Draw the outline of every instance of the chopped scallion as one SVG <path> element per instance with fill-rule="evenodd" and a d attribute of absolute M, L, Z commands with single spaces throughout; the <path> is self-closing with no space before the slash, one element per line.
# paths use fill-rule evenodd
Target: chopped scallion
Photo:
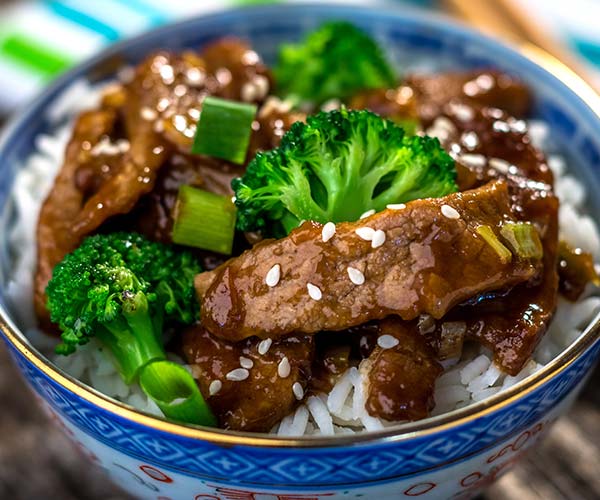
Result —
<path fill-rule="evenodd" d="M 202 154 L 230 161 L 239 164 L 243 164 L 245 160 L 252 130 L 252 124 L 257 109 L 256 105 L 243 103 L 211 97 L 207 97 L 203 102 L 201 114 L 199 119 L 192 149 L 193 154 Z"/>
<path fill-rule="evenodd" d="M 493 249 L 497 253 L 500 258 L 501 262 L 505 264 L 512 260 L 512 254 L 508 248 L 502 244 L 490 226 L 486 225 L 482 225 L 477 227 L 476 231 Z"/>
<path fill-rule="evenodd" d="M 216 426 L 217 422 L 215 417 L 201 394 L 197 385 L 191 374 L 182 366 L 170 361 L 163 360 L 151 363 L 143 368 L 140 374 L 140 384 L 143 390 L 157 405 L 167 418 L 187 423 L 209 426 Z"/>
<path fill-rule="evenodd" d="M 234 204 L 229 196 L 222 196 L 185 185 L 180 188 L 175 207 L 174 223 L 172 235 L 173 242 L 179 244 L 217 252 L 228 255 L 232 252 L 233 241 L 235 232 L 236 209 Z"/>
<path fill-rule="evenodd" d="M 543 247 L 536 229 L 532 224 L 524 222 L 514 223 L 510 222 L 504 224 L 500 231 L 501 235 L 515 253 L 522 258 L 528 258 L 541 259 L 543 255 Z"/>

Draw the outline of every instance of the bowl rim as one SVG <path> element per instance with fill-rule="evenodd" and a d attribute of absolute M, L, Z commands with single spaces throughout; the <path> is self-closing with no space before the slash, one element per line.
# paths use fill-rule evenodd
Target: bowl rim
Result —
<path fill-rule="evenodd" d="M 69 375 L 54 364 L 30 344 L 14 323 L 6 310 L 0 304 L 0 330 L 8 345 L 55 383 L 89 403 L 132 424 L 146 427 L 182 438 L 192 439 L 217 445 L 268 448 L 328 448 L 398 442 L 430 435 L 455 428 L 505 407 L 522 398 L 564 371 L 576 361 L 600 339 L 600 314 L 591 322 L 577 339 L 559 355 L 537 372 L 506 390 L 466 407 L 415 422 L 394 425 L 380 430 L 350 435 L 283 437 L 261 433 L 231 431 L 177 423 L 143 412 L 109 397 Z M 65 89 L 69 82 L 75 81 L 75 76 L 87 73 L 99 63 L 119 54 L 123 48 L 153 39 L 158 33 L 171 31 L 199 21 L 215 22 L 229 15 L 290 13 L 290 11 L 311 8 L 344 16 L 355 13 L 376 13 L 381 16 L 391 17 L 399 21 L 417 21 L 443 31 L 452 31 L 462 36 L 477 39 L 529 62 L 551 75 L 577 96 L 600 119 L 600 96 L 580 77 L 560 61 L 544 51 L 530 44 L 518 45 L 499 41 L 439 14 L 419 12 L 411 8 L 401 10 L 397 7 L 377 8 L 366 6 L 319 3 L 287 4 L 238 7 L 198 16 L 166 25 L 112 45 L 72 69 L 57 79 L 28 105 L 29 111 L 19 114 L 9 121 L 0 139 L 0 155 L 16 131 L 31 119 L 35 110 L 43 104 L 44 98 Z"/>

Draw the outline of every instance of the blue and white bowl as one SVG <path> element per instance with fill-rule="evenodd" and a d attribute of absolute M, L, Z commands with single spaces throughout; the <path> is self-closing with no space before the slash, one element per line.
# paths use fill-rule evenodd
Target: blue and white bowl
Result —
<path fill-rule="evenodd" d="M 9 199 L 16 170 L 33 151 L 35 137 L 56 127 L 50 108 L 76 79 L 83 78 L 96 82 L 111 78 L 122 64 L 137 62 L 153 50 L 195 48 L 226 33 L 244 37 L 269 61 L 280 43 L 295 39 L 327 19 L 347 19 L 374 34 L 401 65 L 422 61 L 442 68 L 497 67 L 523 79 L 535 92 L 535 114 L 550 124 L 554 139 L 563 145 L 577 175 L 592 192 L 600 192 L 600 104 L 594 93 L 579 79 L 554 60 L 532 49 L 516 50 L 446 21 L 407 13 L 338 6 L 273 6 L 231 11 L 192 20 L 158 30 L 115 46 L 61 78 L 16 118 L 5 134 L 0 149 L 0 327 L 12 356 L 42 404 L 74 442 L 107 471 L 113 480 L 139 497 L 153 499 L 255 499 L 403 498 L 468 498 L 476 494 L 509 469 L 572 404 L 600 354 L 598 324 L 591 325 L 563 354 L 532 376 L 508 390 L 473 406 L 419 422 L 356 436 L 289 438 L 229 432 L 174 424 L 137 411 L 100 394 L 62 372 L 29 344 L 19 327 L 17 312 L 9 309 L 3 289 L 6 275 L 14 263 L 6 244 L 8 228 L 12 222 Z M 600 199 L 596 197 L 589 204 L 590 214 L 600 216 Z"/>

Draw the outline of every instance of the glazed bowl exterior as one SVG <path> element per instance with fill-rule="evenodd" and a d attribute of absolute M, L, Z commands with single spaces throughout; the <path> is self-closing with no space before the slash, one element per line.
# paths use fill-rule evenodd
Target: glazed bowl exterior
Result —
<path fill-rule="evenodd" d="M 597 324 L 591 325 L 567 351 L 539 372 L 508 391 L 469 408 L 424 421 L 359 436 L 290 439 L 181 426 L 137 412 L 86 387 L 59 370 L 30 345 L 19 330 L 2 292 L 11 263 L 6 234 L 14 220 L 10 195 L 15 173 L 34 148 L 35 136 L 57 126 L 47 110 L 78 77 L 95 82 L 110 79 L 123 64 L 135 63 L 155 49 L 197 48 L 225 33 L 246 38 L 271 63 L 280 43 L 294 39 L 327 19 L 347 19 L 372 33 L 403 68 L 425 61 L 440 69 L 495 67 L 521 77 L 534 91 L 536 116 L 550 124 L 553 140 L 560 142 L 577 176 L 586 184 L 589 193 L 600 191 L 600 124 L 598 98 L 584 83 L 557 62 L 533 49 L 515 50 L 447 21 L 400 11 L 386 11 L 320 4 L 316 5 L 268 6 L 224 12 L 170 26 L 115 46 L 61 78 L 25 110 L 9 126 L 0 145 L 0 325 L 12 357 L 42 405 L 62 429 L 90 460 L 104 469 L 114 481 L 137 496 L 150 499 L 265 499 L 404 498 L 470 498 L 508 470 L 548 429 L 553 422 L 568 410 L 600 355 Z M 590 196 L 589 211 L 596 216 L 600 214 L 599 199 Z"/>

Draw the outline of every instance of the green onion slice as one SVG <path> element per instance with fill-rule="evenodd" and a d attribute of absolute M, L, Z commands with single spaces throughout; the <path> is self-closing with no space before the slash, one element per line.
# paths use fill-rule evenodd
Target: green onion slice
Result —
<path fill-rule="evenodd" d="M 213 427 L 217 425 L 216 419 L 203 397 L 192 375 L 182 366 L 173 362 L 164 360 L 150 363 L 144 367 L 140 373 L 140 384 L 144 392 L 154 401 L 164 414 L 168 418 L 182 422 Z"/>
<path fill-rule="evenodd" d="M 489 244 L 498 255 L 502 263 L 505 264 L 512 260 L 512 254 L 508 248 L 502 244 L 490 226 L 486 225 L 481 225 L 476 228 L 476 232 Z"/>
<path fill-rule="evenodd" d="M 542 244 L 536 229 L 532 224 L 524 222 L 513 223 L 509 221 L 502 226 L 500 233 L 503 238 L 511 248 L 515 254 L 522 258 L 529 259 L 541 259 L 543 255 L 543 249 Z"/>
<path fill-rule="evenodd" d="M 202 154 L 230 161 L 239 164 L 244 164 L 252 130 L 252 125 L 257 109 L 256 105 L 243 103 L 211 97 L 207 97 L 203 102 L 201 114 L 199 119 L 192 149 L 193 154 Z"/>
<path fill-rule="evenodd" d="M 172 238 L 175 243 L 217 252 L 222 254 L 231 255 L 233 242 L 235 232 L 236 208 L 230 196 L 222 196 L 186 185 L 180 188 L 175 207 Z"/>

